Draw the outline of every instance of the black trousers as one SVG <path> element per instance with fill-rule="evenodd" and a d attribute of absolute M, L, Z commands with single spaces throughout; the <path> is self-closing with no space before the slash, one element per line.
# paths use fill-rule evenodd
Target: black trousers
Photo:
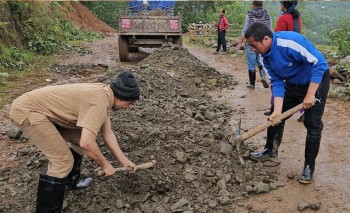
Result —
<path fill-rule="evenodd" d="M 225 34 L 226 36 L 226 31 L 218 31 L 218 35 L 217 48 L 216 50 L 218 53 L 222 44 L 223 50 L 225 53 L 227 50 L 226 43 Z"/>
<path fill-rule="evenodd" d="M 322 118 L 327 98 L 328 93 L 330 86 L 330 73 L 328 69 L 324 74 L 321 82 L 315 94 L 316 102 L 314 106 L 308 109 L 306 109 L 304 113 L 305 117 L 304 121 L 304 125 L 308 131 L 316 134 L 322 132 L 323 126 Z M 285 96 L 284 98 L 282 112 L 284 112 L 294 107 L 303 102 L 308 90 L 309 85 L 301 86 L 286 84 L 285 87 Z M 271 112 L 273 112 L 273 105 L 271 108 Z"/>

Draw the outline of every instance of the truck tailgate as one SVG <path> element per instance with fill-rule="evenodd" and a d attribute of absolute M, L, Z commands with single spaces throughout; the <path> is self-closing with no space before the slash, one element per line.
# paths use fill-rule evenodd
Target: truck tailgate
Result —
<path fill-rule="evenodd" d="M 120 16 L 119 19 L 119 33 L 177 33 L 181 34 L 182 30 L 181 29 L 181 18 L 178 16 Z"/>

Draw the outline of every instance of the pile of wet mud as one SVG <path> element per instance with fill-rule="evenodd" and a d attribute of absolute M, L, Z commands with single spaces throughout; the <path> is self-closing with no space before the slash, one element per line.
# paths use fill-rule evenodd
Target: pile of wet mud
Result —
<path fill-rule="evenodd" d="M 95 175 L 95 171 L 98 167 L 96 163 L 84 157 L 81 176 L 94 176 L 94 181 L 91 187 L 81 190 L 68 192 L 64 204 L 64 212 L 200 212 L 235 212 L 239 208 L 252 212 L 252 206 L 245 203 L 248 197 L 257 193 L 265 192 L 283 185 L 277 181 L 277 167 L 268 167 L 261 162 L 254 162 L 247 159 L 245 167 L 240 164 L 234 146 L 229 142 L 234 133 L 229 123 L 230 117 L 237 111 L 229 106 L 213 102 L 205 90 L 232 87 L 233 79 L 223 75 L 188 53 L 186 49 L 172 45 L 164 47 L 130 70 L 138 80 L 142 92 L 141 100 L 134 105 L 131 110 L 111 112 L 112 126 L 122 149 L 132 161 L 138 164 L 156 160 L 157 164 L 156 168 L 132 173 L 117 173 L 111 177 L 100 177 Z M 47 159 L 34 147 L 29 145 L 16 152 L 21 162 L 18 167 L 1 171 L 0 184 L 3 188 L 0 192 L 1 207 L 0 212 L 32 212 L 35 208 L 36 195 L 39 172 L 46 169 Z M 121 166 L 103 143 L 99 134 L 98 143 L 103 153 L 116 168 Z M 111 70 L 97 81 L 108 83 L 123 70 L 121 66 L 118 70 Z M 216 85 L 212 86 L 207 79 L 216 79 Z M 243 151 L 249 153 L 246 146 Z"/>

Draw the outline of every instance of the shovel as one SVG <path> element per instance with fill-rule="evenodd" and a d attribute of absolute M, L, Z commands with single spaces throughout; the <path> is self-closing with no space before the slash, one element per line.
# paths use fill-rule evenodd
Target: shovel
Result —
<path fill-rule="evenodd" d="M 136 166 L 137 170 L 148 169 L 154 167 L 156 164 L 156 160 L 152 160 L 151 162 L 140 164 Z M 131 169 L 127 167 L 119 167 L 121 168 L 116 168 L 116 172 L 127 172 L 131 171 Z M 106 173 L 102 170 L 98 171 L 97 170 L 97 175 L 100 176 L 106 175 L 104 174 Z"/>
<path fill-rule="evenodd" d="M 246 164 L 244 162 L 243 156 L 242 158 L 240 147 L 243 142 L 248 139 L 264 130 L 273 125 L 273 123 L 272 121 L 268 121 L 265 123 L 255 128 L 254 129 L 242 134 L 241 136 L 240 132 L 241 124 L 241 119 L 240 119 L 238 124 L 238 128 L 236 130 L 236 135 L 234 139 L 234 142 L 236 146 L 236 149 L 238 153 L 239 159 L 242 165 Z M 285 119 L 291 116 L 295 113 L 303 109 L 303 103 L 300 104 L 286 111 L 277 117 L 280 121 L 281 120 Z"/>

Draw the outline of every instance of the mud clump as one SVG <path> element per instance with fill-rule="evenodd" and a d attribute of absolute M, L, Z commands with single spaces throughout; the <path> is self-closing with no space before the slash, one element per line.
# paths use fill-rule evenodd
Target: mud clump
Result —
<path fill-rule="evenodd" d="M 233 113 L 237 113 L 229 106 L 213 102 L 205 91 L 231 87 L 234 81 L 231 77 L 223 75 L 188 53 L 186 49 L 177 46 L 169 45 L 158 50 L 143 61 L 137 66 L 129 69 L 138 80 L 141 90 L 141 100 L 134 105 L 131 110 L 111 112 L 112 125 L 122 149 L 132 161 L 138 164 L 154 160 L 158 161 L 155 169 L 144 170 L 133 173 L 118 173 L 108 178 L 96 176 L 94 171 L 98 166 L 88 158 L 84 158 L 82 176 L 95 176 L 94 183 L 91 187 L 78 191 L 68 191 L 64 206 L 66 212 L 200 212 L 229 212 L 236 208 L 241 207 L 248 197 L 255 194 L 254 188 L 261 183 L 269 184 L 276 181 L 276 167 L 264 167 L 262 163 L 253 162 L 247 159 L 245 167 L 240 165 L 235 149 L 229 141 L 230 137 L 234 134 L 228 122 Z M 47 167 L 47 159 L 34 147 L 29 145 L 18 152 L 18 157 L 21 162 L 18 167 L 3 172 L 4 177 L 0 181 L 0 199 L 3 203 L 0 208 L 0 212 L 32 212 L 35 208 L 36 194 L 39 172 Z M 116 160 L 103 143 L 101 136 L 98 136 L 98 143 L 103 153 L 116 167 L 120 167 Z M 108 83 L 125 68 L 121 67 L 116 70 L 112 70 L 98 81 Z M 214 87 L 207 79 L 217 79 Z M 247 150 L 245 146 L 243 152 Z"/>

